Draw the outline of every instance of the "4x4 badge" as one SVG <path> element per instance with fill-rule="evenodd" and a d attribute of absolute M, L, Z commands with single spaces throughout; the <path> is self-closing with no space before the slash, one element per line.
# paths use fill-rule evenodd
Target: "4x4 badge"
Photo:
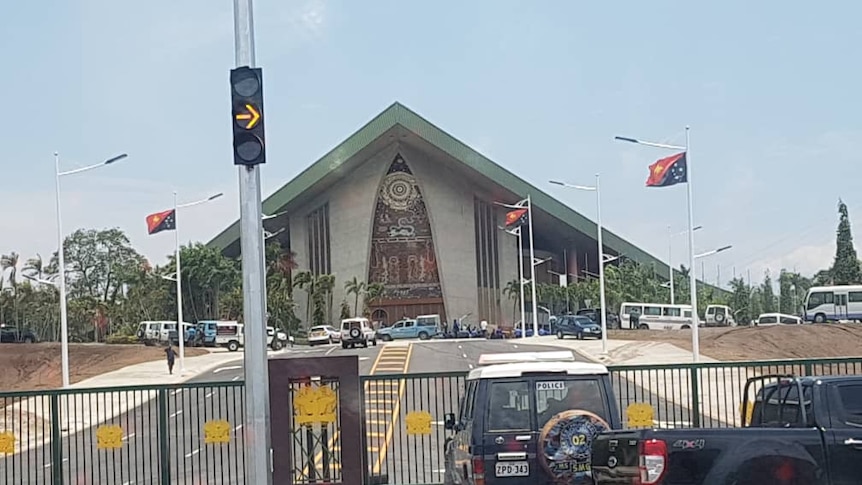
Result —
<path fill-rule="evenodd" d="M 616 465 L 617 467 L 618 462 L 617 458 L 615 456 L 611 456 L 608 460 L 608 467 L 610 468 L 614 468 Z"/>
<path fill-rule="evenodd" d="M 499 436 L 495 439 L 495 443 L 499 445 L 503 444 L 505 440 L 504 439 L 503 437 Z"/>

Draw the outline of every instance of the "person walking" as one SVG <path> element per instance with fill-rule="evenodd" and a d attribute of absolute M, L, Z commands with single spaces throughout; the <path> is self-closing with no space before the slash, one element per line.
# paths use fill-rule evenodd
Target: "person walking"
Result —
<path fill-rule="evenodd" d="M 171 344 L 169 343 L 165 350 L 169 372 L 172 376 L 175 361 L 176 353 L 173 348 Z"/>

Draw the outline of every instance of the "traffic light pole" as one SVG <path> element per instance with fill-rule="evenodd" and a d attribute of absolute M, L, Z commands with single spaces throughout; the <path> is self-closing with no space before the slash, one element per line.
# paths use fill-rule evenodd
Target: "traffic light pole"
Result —
<path fill-rule="evenodd" d="M 272 467 L 269 400 L 269 390 L 264 287 L 264 255 L 260 179 L 260 167 L 256 165 L 238 166 L 240 206 L 240 224 L 243 284 L 243 304 L 245 329 L 244 356 L 245 390 L 245 432 L 246 483 L 266 485 L 272 484 Z M 235 54 L 236 67 L 255 67 L 252 0 L 234 0 Z"/>

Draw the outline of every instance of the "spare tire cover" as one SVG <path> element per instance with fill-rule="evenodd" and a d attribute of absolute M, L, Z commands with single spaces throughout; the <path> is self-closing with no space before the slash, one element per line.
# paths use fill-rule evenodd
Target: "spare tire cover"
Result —
<path fill-rule="evenodd" d="M 352 328 L 349 333 L 351 337 L 352 338 L 356 339 L 360 337 L 361 333 L 360 329 L 356 328 Z"/>
<path fill-rule="evenodd" d="M 539 443 L 540 449 L 540 460 L 553 482 L 576 485 L 583 484 L 593 484 L 591 469 L 591 448 L 593 439 L 600 433 L 610 428 L 607 422 L 597 415 L 588 411 L 575 409 L 559 413 L 550 418 L 541 430 Z"/>

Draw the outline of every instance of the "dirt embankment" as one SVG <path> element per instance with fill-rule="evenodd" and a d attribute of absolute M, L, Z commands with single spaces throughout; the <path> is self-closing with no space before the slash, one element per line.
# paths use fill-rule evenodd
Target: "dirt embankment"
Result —
<path fill-rule="evenodd" d="M 12 391 L 57 388 L 62 386 L 60 345 L 56 343 L 42 343 L 38 344 L 0 344 L 0 391 Z M 148 347 L 141 345 L 69 344 L 70 381 L 74 383 L 131 365 L 152 361 L 165 359 L 165 354 L 162 347 Z M 186 348 L 185 353 L 187 357 L 205 354 L 206 350 L 198 348 Z"/>
<path fill-rule="evenodd" d="M 755 327 L 705 328 L 699 329 L 700 350 L 702 354 L 722 361 L 844 357 L 862 357 L 862 325 L 855 324 L 837 325 L 809 325 Z M 691 330 L 673 331 L 645 330 L 619 330 L 609 332 L 609 338 L 625 340 L 646 340 L 669 343 L 691 351 Z"/>

